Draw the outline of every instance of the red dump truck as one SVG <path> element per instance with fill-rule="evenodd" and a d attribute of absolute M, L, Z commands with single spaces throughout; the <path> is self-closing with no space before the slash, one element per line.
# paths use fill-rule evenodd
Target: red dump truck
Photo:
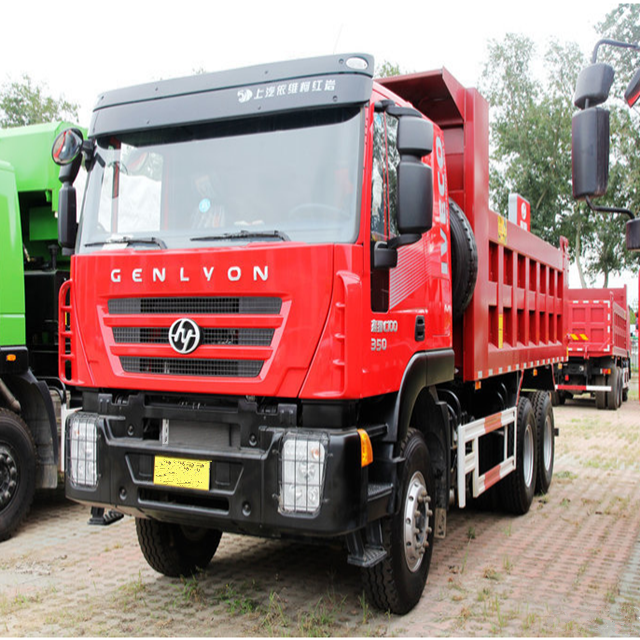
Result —
<path fill-rule="evenodd" d="M 631 343 L 629 315 L 626 284 L 623 288 L 591 289 L 568 289 L 568 330 L 569 342 L 567 363 L 557 365 L 557 398 L 560 403 L 576 395 L 589 394 L 595 398 L 597 408 L 616 410 L 627 400 L 631 373 Z"/>
<path fill-rule="evenodd" d="M 83 407 L 66 422 L 66 493 L 70 499 L 134 515 L 141 550 L 152 567 L 166 575 L 186 574 L 209 565 L 224 530 L 260 536 L 346 542 L 349 562 L 360 567 L 368 599 L 382 609 L 403 614 L 417 603 L 425 586 L 435 536 L 445 536 L 447 510 L 493 489 L 504 508 L 518 515 L 528 511 L 536 488 L 546 491 L 552 478 L 555 430 L 549 392 L 554 389 L 553 364 L 565 358 L 566 244 L 556 249 L 488 209 L 488 105 L 476 90 L 464 88 L 445 69 L 373 82 L 373 57 L 359 54 L 294 61 L 166 81 L 104 93 L 95 108 L 87 140 L 70 131 L 54 146 L 62 179 L 60 221 L 63 246 L 72 252 L 72 276 L 61 293 L 60 371 L 64 381 L 83 389 Z M 76 228 L 73 176 L 82 156 L 89 171 L 79 232 Z"/>

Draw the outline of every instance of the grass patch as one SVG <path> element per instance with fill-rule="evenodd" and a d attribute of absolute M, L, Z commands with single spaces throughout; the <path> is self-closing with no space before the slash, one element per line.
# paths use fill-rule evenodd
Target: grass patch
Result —
<path fill-rule="evenodd" d="M 241 587 L 240 591 L 236 589 L 234 585 L 227 584 L 218 591 L 217 596 L 220 602 L 224 603 L 229 611 L 233 615 L 243 615 L 258 611 L 258 603 L 246 593 L 247 590 Z"/>

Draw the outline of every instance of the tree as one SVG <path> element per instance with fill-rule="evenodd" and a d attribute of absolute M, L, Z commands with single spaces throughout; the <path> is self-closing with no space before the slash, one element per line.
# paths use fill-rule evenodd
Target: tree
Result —
<path fill-rule="evenodd" d="M 611 111 L 611 142 L 609 186 L 607 195 L 599 204 L 623 207 L 635 212 L 640 212 L 640 129 L 640 117 L 635 109 L 631 110 L 622 99 L 626 87 L 634 73 L 640 66 L 640 56 L 637 51 L 602 46 L 598 53 L 598 61 L 611 64 L 616 73 L 609 100 L 605 106 Z M 610 12 L 597 27 L 601 38 L 608 38 L 628 43 L 637 43 L 640 39 L 640 4 L 620 4 Z M 622 216 L 603 215 L 600 222 L 603 229 L 603 236 L 608 237 L 619 260 L 624 268 L 637 269 L 640 265 L 640 255 L 626 251 L 624 244 L 626 218 Z M 593 270 L 602 269 L 606 280 L 607 276 L 604 266 L 596 262 L 593 266 Z"/>
<path fill-rule="evenodd" d="M 55 120 L 70 119 L 77 121 L 78 117 L 78 105 L 67 101 L 62 97 L 57 99 L 45 94 L 46 86 L 41 86 L 34 83 L 28 74 L 23 74 L 21 81 L 16 81 L 5 83 L 0 92 L 0 128 L 4 128 L 50 122 Z"/>
<path fill-rule="evenodd" d="M 553 244 L 557 244 L 560 234 L 570 239 L 570 256 L 576 263 L 582 287 L 586 286 L 586 274 L 593 279 L 603 275 L 604 286 L 608 285 L 609 276 L 623 271 L 637 258 L 625 251 L 623 220 L 592 213 L 586 205 L 573 201 L 571 179 L 571 119 L 576 110 L 572 102 L 577 76 L 588 61 L 575 43 L 551 42 L 543 55 L 545 75 L 535 73 L 537 53 L 532 39 L 516 34 L 508 34 L 502 42 L 489 42 L 489 52 L 480 87 L 491 104 L 491 156 L 490 175 L 493 206 L 499 211 L 506 212 L 509 192 L 518 192 L 531 201 L 532 210 L 532 231 Z M 632 116 L 621 108 L 612 113 L 612 159 L 609 194 L 604 204 L 627 206 L 640 191 L 636 183 L 640 173 L 640 159 L 637 152 L 640 128 L 630 126 Z M 621 13 L 626 21 L 640 16 L 636 8 Z"/>
<path fill-rule="evenodd" d="M 491 152 L 490 177 L 493 206 L 500 212 L 506 213 L 509 193 L 518 191 L 532 203 L 532 231 L 550 243 L 557 245 L 562 234 L 570 238 L 570 252 L 577 265 L 581 279 L 584 284 L 582 260 L 593 227 L 572 198 L 571 181 L 571 119 L 574 109 L 571 103 L 576 78 L 585 61 L 576 44 L 551 42 L 544 56 L 546 77 L 539 78 L 534 69 L 538 59 L 535 44 L 530 38 L 516 34 L 508 34 L 502 42 L 491 41 L 480 87 L 491 106 Z"/>

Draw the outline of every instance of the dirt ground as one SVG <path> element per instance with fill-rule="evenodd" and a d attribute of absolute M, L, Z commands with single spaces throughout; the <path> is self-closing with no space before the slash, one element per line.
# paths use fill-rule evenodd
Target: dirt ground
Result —
<path fill-rule="evenodd" d="M 554 479 L 549 494 L 536 497 L 529 514 L 516 518 L 500 513 L 454 510 L 449 514 L 447 539 L 436 541 L 428 584 L 418 606 L 404 618 L 374 611 L 363 598 L 357 569 L 347 565 L 344 550 L 224 535 L 219 549 L 207 571 L 190 580 L 168 579 L 149 569 L 138 548 L 133 520 L 128 517 L 108 527 L 87 526 L 88 509 L 67 502 L 60 493 L 40 495 L 27 521 L 12 539 L 0 544 L 0 635 L 9 636 L 484 636 L 640 636 L 640 408 L 635 380 L 631 399 L 618 411 L 597 411 L 592 401 L 576 400 L 555 409 L 558 436 Z"/>

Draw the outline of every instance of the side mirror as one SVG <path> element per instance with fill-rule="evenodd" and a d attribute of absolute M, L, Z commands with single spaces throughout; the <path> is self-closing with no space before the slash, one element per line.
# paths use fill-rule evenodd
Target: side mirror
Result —
<path fill-rule="evenodd" d="M 635 218 L 626 222 L 626 246 L 628 251 L 640 251 L 640 218 Z"/>
<path fill-rule="evenodd" d="M 76 189 L 70 183 L 64 182 L 62 187 L 59 192 L 58 231 L 58 241 L 62 248 L 68 250 L 74 250 L 78 227 L 76 210 L 77 208 Z"/>
<path fill-rule="evenodd" d="M 83 142 L 83 138 L 82 133 L 77 129 L 71 128 L 63 131 L 58 135 L 54 141 L 52 148 L 52 157 L 55 163 L 60 166 L 65 166 L 71 164 L 79 157 L 82 150 Z"/>
<path fill-rule="evenodd" d="M 401 235 L 414 234 L 419 236 L 432 228 L 433 196 L 433 179 L 431 167 L 424 164 L 418 159 L 402 159 L 398 168 L 398 202 L 397 207 L 398 227 Z"/>
<path fill-rule="evenodd" d="M 431 153 L 433 149 L 433 124 L 419 117 L 403 116 L 399 120 L 397 145 L 401 159 L 398 169 L 398 227 L 401 235 L 420 235 L 430 229 L 432 225 L 433 201 L 433 177 L 431 167 L 422 163 L 422 157 Z"/>
<path fill-rule="evenodd" d="M 62 184 L 59 194 L 58 206 L 58 239 L 60 244 L 67 253 L 71 252 L 75 246 L 77 231 L 77 203 L 76 192 L 73 183 L 79 171 L 82 161 L 83 137 L 81 132 L 77 129 L 72 128 L 61 132 L 54 141 L 52 149 L 52 155 L 54 162 L 60 166 L 59 179 Z"/>
<path fill-rule="evenodd" d="M 614 69 L 610 65 L 603 63 L 597 63 L 589 66 L 582 70 L 577 79 L 574 97 L 574 103 L 576 107 L 583 109 L 596 106 L 603 103 L 607 100 L 613 81 L 615 73 Z"/>
<path fill-rule="evenodd" d="M 401 156 L 408 155 L 420 158 L 430 154 L 433 150 L 433 125 L 429 122 L 419 117 L 402 116 L 399 121 L 398 128 L 397 147 Z"/>
<path fill-rule="evenodd" d="M 573 195 L 574 199 L 581 199 L 587 197 L 598 197 L 604 195 L 607 189 L 609 168 L 609 112 L 603 109 L 595 108 L 589 108 L 575 114 L 572 119 L 572 173 Z"/>
<path fill-rule="evenodd" d="M 625 92 L 624 97 L 629 107 L 633 107 L 636 103 L 640 97 L 640 69 L 638 69 L 629 84 Z"/>

